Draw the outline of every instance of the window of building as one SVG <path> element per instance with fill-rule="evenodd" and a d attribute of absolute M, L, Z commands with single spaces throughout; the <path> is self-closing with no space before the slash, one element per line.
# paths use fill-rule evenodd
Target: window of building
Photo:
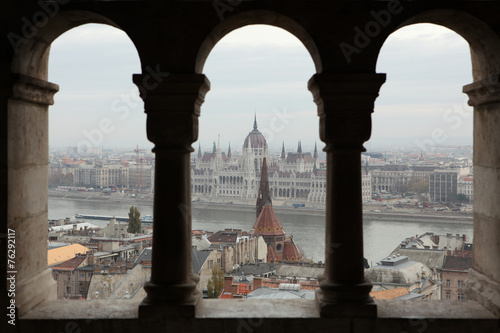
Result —
<path fill-rule="evenodd" d="M 451 298 L 451 294 L 450 291 L 446 291 L 446 299 L 450 300 L 449 299 Z"/>
<path fill-rule="evenodd" d="M 450 287 L 451 283 L 449 279 L 447 279 L 446 282 L 446 287 Z"/>
<path fill-rule="evenodd" d="M 458 293 L 458 298 L 457 296 L 458 300 L 464 300 L 464 294 L 462 293 Z"/>
<path fill-rule="evenodd" d="M 464 281 L 460 280 L 458 280 L 458 288 L 460 289 L 464 288 Z"/>

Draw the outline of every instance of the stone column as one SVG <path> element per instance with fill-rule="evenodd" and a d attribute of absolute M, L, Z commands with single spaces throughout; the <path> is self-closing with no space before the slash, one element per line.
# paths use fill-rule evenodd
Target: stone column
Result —
<path fill-rule="evenodd" d="M 8 106 L 8 132 L 7 136 L 8 144 L 8 196 L 7 217 L 8 235 L 14 235 L 15 245 L 15 252 L 9 252 L 10 258 L 7 277 L 15 276 L 16 294 L 15 298 L 18 314 L 22 316 L 35 306 L 43 302 L 56 299 L 56 284 L 52 276 L 51 269 L 47 269 L 47 226 L 48 172 L 48 106 L 53 104 L 53 96 L 60 89 L 57 85 L 38 79 L 23 75 L 13 75 L 12 94 Z"/>
<path fill-rule="evenodd" d="M 500 316 L 500 261 L 498 257 L 500 253 L 500 207 L 499 203 L 500 193 L 500 74 L 495 74 L 483 80 L 464 86 L 463 90 L 469 97 L 468 104 L 474 107 L 474 163 L 474 195 L 473 206 L 474 234 L 473 269 L 471 269 L 467 283 L 466 297 L 477 301 L 498 316 Z"/>
<path fill-rule="evenodd" d="M 364 279 L 363 237 L 361 163 L 361 152 L 365 151 L 363 143 L 369 139 L 371 134 L 371 115 L 380 86 L 385 82 L 385 74 L 359 73 L 339 73 L 337 74 L 315 74 L 309 82 L 309 88 L 318 107 L 318 114 L 320 118 L 320 139 L 326 143 L 327 161 L 326 228 L 325 261 L 325 270 L 317 296 L 321 316 L 326 317 L 342 316 L 365 317 L 376 317 L 376 306 L 369 295 L 372 285 Z"/>
<path fill-rule="evenodd" d="M 211 86 L 205 75 L 195 74 L 164 74 L 154 85 L 150 84 L 148 75 L 134 75 L 134 81 L 141 91 L 141 96 L 145 102 L 145 110 L 147 114 L 147 138 L 156 145 L 153 150 L 156 156 L 155 165 L 152 271 L 150 280 L 145 286 L 147 295 L 140 308 L 140 317 L 160 316 L 185 317 L 194 317 L 196 305 L 201 296 L 196 287 L 199 278 L 192 273 L 191 254 L 191 203 L 190 180 L 190 154 L 193 150 L 191 144 L 198 138 L 198 120 L 201 105 L 204 101 L 204 96 Z"/>

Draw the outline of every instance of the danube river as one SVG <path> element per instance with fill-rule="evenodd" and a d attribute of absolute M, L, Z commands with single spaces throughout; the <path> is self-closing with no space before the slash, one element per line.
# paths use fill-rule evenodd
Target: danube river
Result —
<path fill-rule="evenodd" d="M 437 234 L 465 234 L 469 240 L 472 240 L 473 232 L 473 224 L 440 223 L 405 221 L 377 221 L 365 219 L 364 224 L 364 253 L 370 265 L 382 259 L 393 251 L 404 238 L 430 232 Z M 324 216 L 305 216 L 294 214 L 276 213 L 288 235 L 293 235 L 295 242 L 308 258 L 318 261 L 324 261 Z M 74 220 L 75 213 L 101 215 L 128 216 L 130 203 L 95 202 L 80 200 L 63 200 L 55 198 L 48 198 L 49 219 L 55 219 L 70 217 Z M 254 212 L 192 209 L 192 228 L 210 231 L 217 231 L 226 228 L 234 228 L 249 231 L 255 222 L 255 216 Z M 137 205 L 142 217 L 146 215 L 152 215 L 152 205 Z M 102 221 L 87 221 L 103 227 L 106 223 Z"/>

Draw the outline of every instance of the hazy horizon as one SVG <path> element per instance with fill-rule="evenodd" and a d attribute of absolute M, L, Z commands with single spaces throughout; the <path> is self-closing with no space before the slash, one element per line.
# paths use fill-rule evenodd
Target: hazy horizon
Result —
<path fill-rule="evenodd" d="M 203 151 L 210 151 L 219 134 L 221 147 L 225 152 L 230 142 L 233 151 L 240 149 L 247 134 L 252 130 L 254 116 L 256 113 L 259 128 L 266 137 L 271 152 L 280 151 L 283 141 L 287 150 L 295 150 L 299 139 L 305 151 L 312 151 L 316 142 L 320 151 L 324 145 L 318 137 L 319 121 L 311 93 L 307 89 L 307 82 L 315 72 L 310 55 L 298 39 L 282 29 L 268 26 L 256 25 L 238 29 L 230 33 L 215 46 L 208 58 L 203 71 L 212 83 L 201 110 L 199 140 L 192 145 L 196 150 L 200 142 Z M 372 137 L 364 146 L 370 151 L 380 146 L 399 146 L 430 147 L 431 143 L 437 145 L 472 145 L 472 110 L 466 103 L 466 96 L 462 92 L 462 86 L 473 81 L 468 43 L 451 30 L 431 24 L 420 24 L 400 29 L 389 37 L 380 53 L 376 72 L 387 73 L 387 80 L 381 89 L 375 104 Z M 50 108 L 50 147 L 85 146 L 92 148 L 110 147 L 135 149 L 136 145 L 149 150 L 154 146 L 146 139 L 144 106 L 132 81 L 132 74 L 141 72 L 140 60 L 133 44 L 123 31 L 107 26 L 90 24 L 69 31 L 53 42 L 49 59 L 49 81 L 60 85 L 60 92 L 55 95 L 55 105 Z"/>

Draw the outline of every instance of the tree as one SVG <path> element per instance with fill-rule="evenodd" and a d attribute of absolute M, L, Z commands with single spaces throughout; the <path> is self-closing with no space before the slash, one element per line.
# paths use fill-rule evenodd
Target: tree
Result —
<path fill-rule="evenodd" d="M 418 181 L 413 183 L 412 184 L 412 191 L 417 192 L 415 193 L 421 194 L 429 192 L 429 185 L 428 181 Z"/>
<path fill-rule="evenodd" d="M 456 200 L 459 202 L 467 202 L 469 201 L 467 196 L 465 194 L 461 193 L 460 193 L 456 195 Z"/>
<path fill-rule="evenodd" d="M 215 265 L 212 270 L 212 275 L 208 282 L 207 287 L 208 297 L 211 298 L 218 298 L 221 293 L 223 289 L 224 283 L 224 273 L 221 268 L 217 265 Z"/>
<path fill-rule="evenodd" d="M 132 206 L 131 205 L 129 214 L 128 227 L 127 231 L 130 233 L 139 233 L 141 232 L 141 228 L 140 213 L 137 208 L 138 207 Z"/>

